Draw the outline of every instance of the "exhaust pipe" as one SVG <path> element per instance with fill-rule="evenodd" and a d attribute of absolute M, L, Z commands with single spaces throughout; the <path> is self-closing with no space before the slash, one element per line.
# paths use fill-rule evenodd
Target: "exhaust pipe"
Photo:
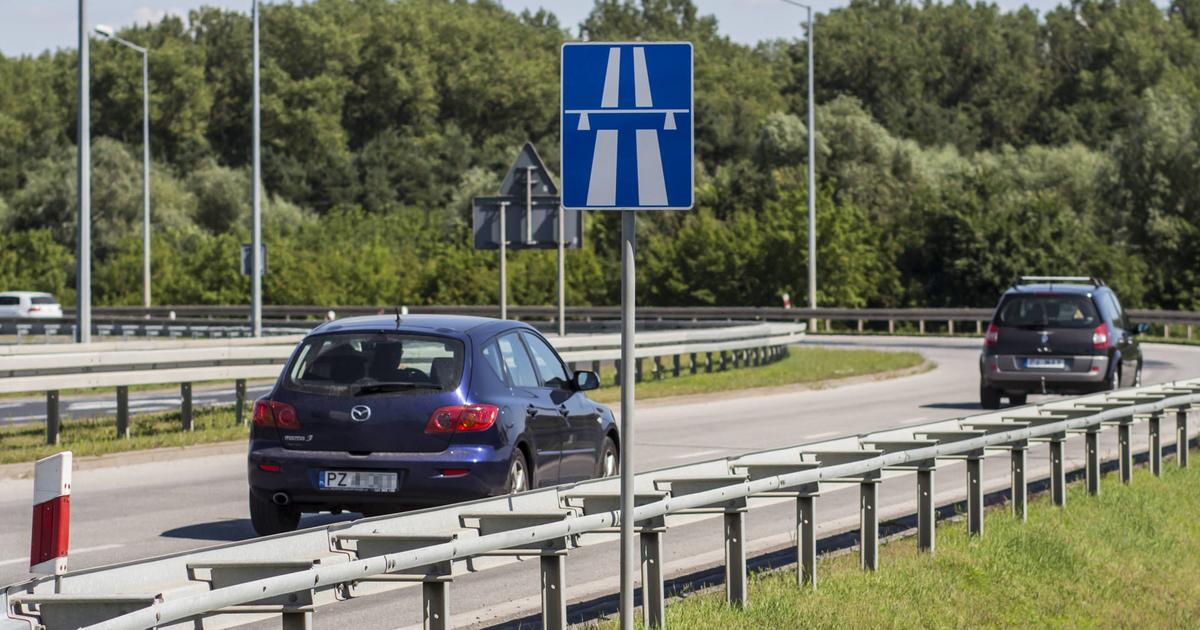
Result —
<path fill-rule="evenodd" d="M 290 497 L 287 493 L 283 492 L 276 492 L 272 497 L 272 502 L 277 505 L 282 506 L 287 506 L 290 502 Z"/>

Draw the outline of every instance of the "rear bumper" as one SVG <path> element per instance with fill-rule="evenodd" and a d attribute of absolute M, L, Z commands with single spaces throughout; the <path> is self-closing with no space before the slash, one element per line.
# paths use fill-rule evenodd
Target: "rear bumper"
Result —
<path fill-rule="evenodd" d="M 1064 359 L 1066 368 L 1026 368 L 1024 355 L 982 355 L 981 375 L 985 384 L 1006 391 L 1020 393 L 1037 393 L 1043 391 L 1057 393 L 1086 393 L 1107 387 L 1110 364 L 1109 357 L 1102 355 L 1090 355 L 1046 357 Z"/>
<path fill-rule="evenodd" d="M 275 445 L 259 448 L 253 446 L 248 457 L 248 479 L 251 493 L 267 499 L 279 492 L 287 493 L 292 504 L 304 511 L 339 509 L 370 512 L 374 509 L 405 508 L 441 505 L 505 493 L 511 446 L 498 449 L 480 445 L 454 446 L 438 453 L 375 453 L 363 456 L 331 451 L 298 451 Z M 318 488 L 320 470 L 360 470 L 394 472 L 399 475 L 399 486 L 396 492 L 337 491 Z M 444 476 L 444 469 L 467 469 L 468 474 L 460 476 Z M 259 464 L 279 466 L 279 471 L 263 471 Z"/>

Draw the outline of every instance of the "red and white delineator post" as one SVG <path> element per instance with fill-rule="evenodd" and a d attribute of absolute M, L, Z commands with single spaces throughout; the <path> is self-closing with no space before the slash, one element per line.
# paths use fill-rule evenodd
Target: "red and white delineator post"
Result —
<path fill-rule="evenodd" d="M 35 465 L 34 495 L 30 573 L 46 575 L 58 575 L 66 572 L 68 556 L 72 452 L 65 451 L 37 461 Z"/>

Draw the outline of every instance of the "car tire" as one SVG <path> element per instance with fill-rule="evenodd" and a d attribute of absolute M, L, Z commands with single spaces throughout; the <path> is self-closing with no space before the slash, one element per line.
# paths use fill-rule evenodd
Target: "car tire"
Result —
<path fill-rule="evenodd" d="M 604 442 L 598 464 L 596 478 L 612 477 L 619 475 L 620 469 L 620 455 L 616 445 L 611 437 L 606 436 Z"/>
<path fill-rule="evenodd" d="M 982 408 L 990 410 L 999 409 L 1001 402 L 1001 393 L 998 389 L 988 386 L 985 382 L 981 382 L 980 389 L 980 398 Z"/>
<path fill-rule="evenodd" d="M 1009 401 L 1012 406 L 1023 406 L 1027 404 L 1027 393 L 1022 393 L 1020 394 L 1010 394 L 1008 397 Z"/>
<path fill-rule="evenodd" d="M 531 488 L 531 479 L 529 463 L 523 451 L 518 448 L 514 448 L 514 453 L 507 472 L 505 487 L 508 494 L 512 494 L 527 491 Z"/>
<path fill-rule="evenodd" d="M 258 497 L 252 491 L 249 495 L 249 508 L 252 527 L 259 536 L 266 536 L 281 533 L 294 531 L 298 528 L 301 515 L 299 510 L 291 507 L 276 505 L 268 499 Z"/>

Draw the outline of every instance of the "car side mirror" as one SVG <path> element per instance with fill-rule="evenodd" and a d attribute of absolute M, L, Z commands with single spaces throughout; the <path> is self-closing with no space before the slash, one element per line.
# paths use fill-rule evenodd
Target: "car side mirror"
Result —
<path fill-rule="evenodd" d="M 1140 323 L 1135 326 L 1135 334 L 1142 334 L 1146 333 L 1149 329 L 1149 324 L 1145 323 Z"/>
<path fill-rule="evenodd" d="M 586 391 L 598 389 L 600 385 L 600 380 L 598 376 L 595 372 L 587 371 L 576 371 L 573 376 L 572 382 L 576 391 Z"/>

